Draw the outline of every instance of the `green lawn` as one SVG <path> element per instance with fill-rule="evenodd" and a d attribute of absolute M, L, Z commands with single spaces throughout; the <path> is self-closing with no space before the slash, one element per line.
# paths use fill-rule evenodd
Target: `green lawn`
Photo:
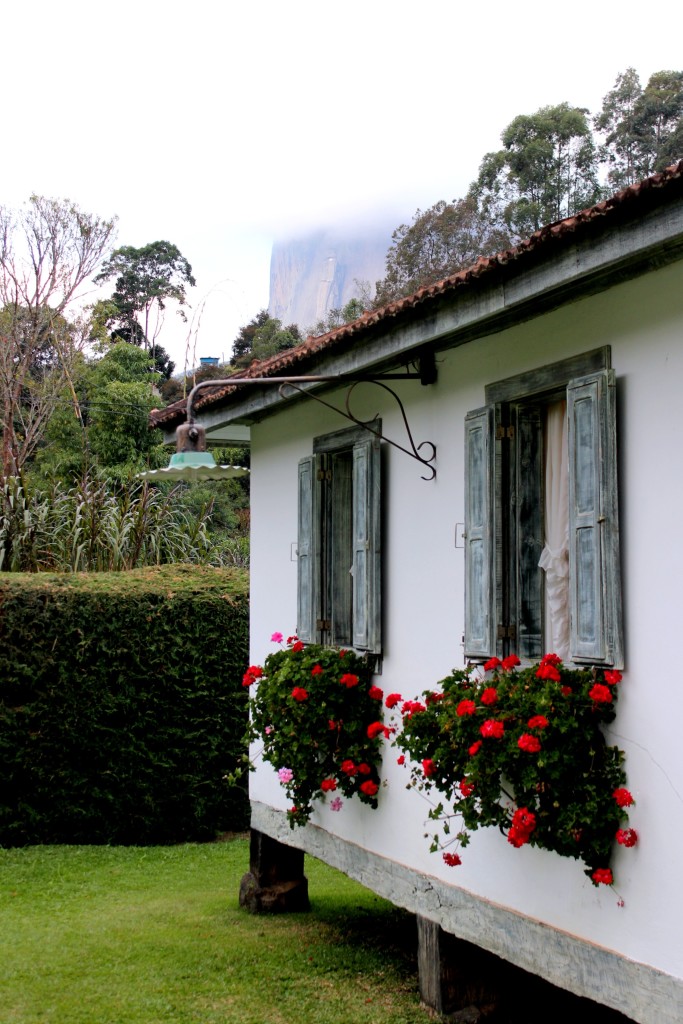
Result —
<path fill-rule="evenodd" d="M 428 1016 L 418 1005 L 413 926 L 411 918 L 324 864 L 306 858 L 312 909 L 311 913 L 271 917 L 253 916 L 237 907 L 238 881 L 248 866 L 248 842 L 242 837 L 224 843 L 167 847 L 37 847 L 0 851 L 0 1024 L 329 1024 L 427 1024 Z"/>

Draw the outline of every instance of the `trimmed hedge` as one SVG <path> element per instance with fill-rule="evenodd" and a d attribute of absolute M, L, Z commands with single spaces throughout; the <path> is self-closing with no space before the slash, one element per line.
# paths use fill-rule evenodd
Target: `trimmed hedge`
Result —
<path fill-rule="evenodd" d="M 170 565 L 125 572 L 33 575 L 0 572 L 0 844 L 13 846 L 35 843 L 90 843 L 145 844 L 213 839 L 219 832 L 244 829 L 249 822 L 246 789 L 231 787 L 225 779 L 241 761 L 247 717 L 247 694 L 240 682 L 248 661 L 248 583 L 246 570 Z"/>

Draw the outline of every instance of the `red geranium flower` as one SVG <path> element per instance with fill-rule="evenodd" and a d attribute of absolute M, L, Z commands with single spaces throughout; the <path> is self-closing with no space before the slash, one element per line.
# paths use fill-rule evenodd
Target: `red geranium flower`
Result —
<path fill-rule="evenodd" d="M 611 885 L 613 881 L 613 875 L 611 869 L 599 868 L 592 873 L 591 877 L 596 885 L 599 884 Z"/>
<path fill-rule="evenodd" d="M 549 665 L 556 666 L 561 664 L 561 658 L 555 653 L 548 653 L 542 657 L 540 664 L 543 665 Z"/>
<path fill-rule="evenodd" d="M 311 675 L 314 676 L 318 675 L 323 674 L 323 669 L 321 665 L 317 664 L 311 669 Z"/>
<path fill-rule="evenodd" d="M 605 682 L 611 685 L 617 684 L 621 681 L 623 677 L 621 672 L 617 671 L 606 670 L 604 673 Z"/>
<path fill-rule="evenodd" d="M 589 690 L 588 696 L 596 703 L 611 703 L 613 699 L 613 696 L 608 686 L 597 683 Z"/>
<path fill-rule="evenodd" d="M 425 705 L 417 701 L 405 701 L 402 706 L 401 713 L 404 717 L 410 718 L 414 714 L 424 712 L 426 709 Z"/>
<path fill-rule="evenodd" d="M 515 811 L 507 837 L 509 843 L 517 849 L 529 842 L 532 833 L 536 827 L 536 817 L 533 812 L 529 811 L 525 806 Z"/>
<path fill-rule="evenodd" d="M 475 756 L 483 745 L 483 740 L 478 740 L 469 747 L 468 752 L 470 756 Z"/>
<path fill-rule="evenodd" d="M 392 693 L 387 696 L 385 702 L 385 706 L 390 709 L 396 706 L 402 699 L 401 695 L 397 693 Z"/>
<path fill-rule="evenodd" d="M 518 742 L 518 747 L 522 750 L 531 753 L 535 753 L 541 750 L 541 743 L 537 737 L 527 733 L 520 735 Z"/>
<path fill-rule="evenodd" d="M 291 696 L 300 703 L 308 699 L 308 692 L 304 688 L 300 687 L 295 687 L 292 691 Z"/>
<path fill-rule="evenodd" d="M 541 663 L 536 672 L 536 677 L 540 679 L 560 682 L 561 678 L 560 674 L 554 664 L 550 663 Z"/>
<path fill-rule="evenodd" d="M 348 688 L 355 687 L 359 682 L 359 676 L 349 673 L 345 673 L 340 679 L 340 683 Z"/>
<path fill-rule="evenodd" d="M 563 685 L 561 688 L 561 693 L 564 697 L 565 696 L 571 695 L 573 691 L 571 687 L 567 685 Z"/>
<path fill-rule="evenodd" d="M 616 834 L 616 839 L 619 844 L 629 848 L 634 846 L 638 839 L 637 832 L 632 828 L 625 829 L 619 829 Z"/>
<path fill-rule="evenodd" d="M 255 681 L 257 679 L 263 676 L 263 668 L 260 666 L 250 666 L 245 673 L 243 677 L 242 684 L 245 687 L 251 686 Z"/>
<path fill-rule="evenodd" d="M 328 722 L 328 729 L 331 731 L 341 728 L 342 723 L 331 719 Z"/>
<path fill-rule="evenodd" d="M 486 720 L 480 728 L 481 735 L 486 738 L 501 738 L 504 734 L 504 723 L 496 720 Z"/>
<path fill-rule="evenodd" d="M 382 722 L 377 721 L 370 724 L 367 728 L 367 736 L 371 739 L 373 739 L 383 732 L 385 728 Z"/>
<path fill-rule="evenodd" d="M 360 785 L 360 791 L 369 796 L 375 796 L 378 791 L 378 784 L 371 780 L 367 780 Z"/>
<path fill-rule="evenodd" d="M 619 807 L 627 807 L 633 804 L 634 800 L 630 792 L 625 788 L 617 788 L 612 794 Z"/>
<path fill-rule="evenodd" d="M 536 715 L 529 719 L 527 724 L 529 728 L 536 729 L 545 729 L 549 725 L 549 721 L 545 716 L 541 715 Z"/>
<path fill-rule="evenodd" d="M 369 690 L 368 694 L 370 698 L 381 701 L 383 698 L 383 691 L 379 687 L 372 685 Z"/>
<path fill-rule="evenodd" d="M 432 692 L 426 695 L 425 702 L 428 706 L 429 705 L 440 702 L 445 698 L 445 694 L 441 692 Z"/>
<path fill-rule="evenodd" d="M 467 779 L 462 779 L 459 784 L 459 788 L 461 793 L 464 797 L 469 797 L 473 793 L 475 789 L 475 785 L 472 783 L 467 781 Z"/>
<path fill-rule="evenodd" d="M 405 762 L 405 757 L 404 755 L 400 755 L 397 759 L 397 764 L 402 766 Z"/>
<path fill-rule="evenodd" d="M 366 775 L 371 774 L 371 768 L 367 763 L 363 762 L 358 765 L 358 773 Z"/>
<path fill-rule="evenodd" d="M 476 706 L 473 700 L 468 699 L 464 699 L 457 705 L 456 712 L 457 716 L 462 717 L 466 715 L 473 715 L 476 711 Z"/>
<path fill-rule="evenodd" d="M 321 781 L 320 787 L 323 792 L 327 792 L 336 790 L 337 786 L 336 779 L 332 778 L 327 778 Z"/>
<path fill-rule="evenodd" d="M 297 653 L 304 650 L 304 643 L 298 640 L 292 645 L 291 651 Z"/>
<path fill-rule="evenodd" d="M 490 706 L 496 703 L 498 699 L 498 694 L 496 688 L 492 687 L 488 687 L 482 692 L 480 699 L 482 704 Z"/>
<path fill-rule="evenodd" d="M 436 773 L 436 766 L 434 762 L 431 758 L 427 758 L 422 760 L 422 766 L 423 772 L 425 777 L 428 778 L 432 776 Z"/>
<path fill-rule="evenodd" d="M 353 760 L 351 759 L 345 759 L 341 764 L 340 768 L 343 773 L 349 776 L 354 776 L 358 773 L 358 769 Z"/>
<path fill-rule="evenodd" d="M 502 664 L 500 659 L 496 657 L 493 657 L 483 664 L 484 671 L 488 671 L 493 670 L 497 668 Z"/>
<path fill-rule="evenodd" d="M 459 855 L 455 853 L 443 852 L 443 858 L 444 862 L 449 866 L 458 866 L 462 863 L 461 859 Z"/>
<path fill-rule="evenodd" d="M 508 671 L 517 666 L 521 664 L 519 657 L 515 654 L 511 654 L 502 660 L 501 665 L 504 671 Z"/>

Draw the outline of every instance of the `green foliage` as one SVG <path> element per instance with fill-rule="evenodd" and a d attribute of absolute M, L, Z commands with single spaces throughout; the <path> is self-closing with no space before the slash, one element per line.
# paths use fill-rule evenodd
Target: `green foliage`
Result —
<path fill-rule="evenodd" d="M 339 791 L 349 797 L 356 795 L 365 803 L 376 808 L 379 782 L 380 739 L 383 735 L 381 691 L 370 686 L 371 669 L 365 660 L 354 652 L 303 644 L 292 636 L 286 648 L 269 655 L 263 667 L 251 666 L 244 677 L 244 686 L 254 686 L 255 692 L 251 700 L 250 739 L 263 742 L 262 756 L 277 769 L 289 770 L 292 778 L 282 780 L 288 796 L 295 803 L 288 813 L 291 828 L 306 823 L 312 811 L 312 802 Z"/>
<path fill-rule="evenodd" d="M 244 571 L 176 566 L 109 574 L 37 575 L 1 574 L 0 579 L 0 642 L 3 652 L 3 676 L 0 685 L 0 772 L 4 782 L 0 799 L 0 845 L 53 842 L 152 843 L 211 838 L 218 832 L 247 825 L 246 793 L 224 781 L 242 760 L 248 701 L 240 684 L 248 652 L 248 584 Z"/>
<path fill-rule="evenodd" d="M 175 562 L 223 564 L 223 556 L 212 543 L 206 530 L 213 506 L 196 504 L 193 509 L 177 500 L 178 487 L 167 492 L 141 483 L 117 491 L 105 481 L 96 481 L 87 477 L 67 490 L 58 484 L 46 491 L 28 490 L 20 478 L 8 477 L 0 486 L 0 572 L 47 572 L 116 571 Z"/>
<path fill-rule="evenodd" d="M 248 366 L 254 358 L 264 359 L 281 351 L 292 348 L 302 340 L 298 326 L 294 324 L 284 327 L 279 319 L 271 317 L 267 310 L 263 309 L 246 325 L 241 328 L 233 344 L 232 366 L 243 367 Z"/>
<path fill-rule="evenodd" d="M 319 336 L 332 331 L 344 325 L 359 319 L 365 311 L 366 307 L 364 300 L 360 298 L 352 298 L 342 307 L 329 309 L 325 316 L 308 329 L 307 333 L 312 336 Z"/>
<path fill-rule="evenodd" d="M 595 869 L 608 869 L 613 842 L 631 798 L 620 804 L 613 794 L 624 786 L 623 753 L 607 744 L 600 726 L 614 720 L 620 673 L 568 669 L 552 654 L 535 666 L 516 671 L 517 658 L 494 659 L 485 666 L 492 670 L 485 678 L 474 669 L 456 670 L 439 683 L 437 692 L 425 691 L 425 701 L 403 703 L 403 725 L 395 743 L 411 757 L 411 784 L 428 792 L 435 789 L 442 797 L 429 816 L 442 823 L 443 840 L 434 835 L 431 850 L 468 844 L 468 832 L 484 826 L 498 826 L 516 847 L 528 843 L 569 857 L 580 858 L 588 865 L 586 872 L 596 884 Z M 444 855 L 448 863 L 460 863 L 454 853 Z M 453 822 L 460 818 L 463 828 Z"/>

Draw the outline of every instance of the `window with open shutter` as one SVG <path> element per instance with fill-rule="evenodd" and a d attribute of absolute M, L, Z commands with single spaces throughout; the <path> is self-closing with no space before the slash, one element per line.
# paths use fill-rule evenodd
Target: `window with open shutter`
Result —
<path fill-rule="evenodd" d="M 553 649 L 567 662 L 623 666 L 619 554 L 614 371 L 609 368 L 609 349 L 603 349 L 488 386 L 486 396 L 492 403 L 466 418 L 465 545 L 465 654 L 474 660 L 513 653 L 532 661 Z"/>
<path fill-rule="evenodd" d="M 299 467 L 299 503 L 298 634 L 302 640 L 352 648 L 374 654 L 381 654 L 381 552 L 380 515 L 381 473 L 379 440 L 359 427 L 314 439 L 314 456 L 301 460 Z"/>

